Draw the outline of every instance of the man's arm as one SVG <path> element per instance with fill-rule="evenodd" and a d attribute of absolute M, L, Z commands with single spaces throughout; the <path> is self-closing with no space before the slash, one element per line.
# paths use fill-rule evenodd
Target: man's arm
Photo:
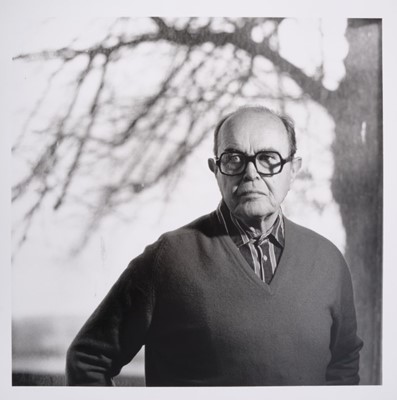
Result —
<path fill-rule="evenodd" d="M 357 335 L 357 326 L 352 284 L 350 273 L 346 264 L 343 262 L 344 266 L 342 270 L 339 288 L 340 290 L 338 294 L 335 307 L 333 310 L 333 323 L 331 333 L 331 342 L 330 346 L 332 357 L 327 369 L 326 379 L 328 385 L 357 385 L 359 382 L 359 352 L 363 346 L 363 342 Z"/>
<path fill-rule="evenodd" d="M 154 279 L 153 275 L 157 258 L 157 243 L 148 247 L 143 254 L 132 261 L 95 311 L 82 328 L 68 349 L 66 368 L 66 384 L 73 386 L 109 386 L 113 384 L 112 378 L 118 374 L 123 366 L 129 362 L 137 353 L 145 342 L 146 333 L 150 325 L 154 301 Z"/>

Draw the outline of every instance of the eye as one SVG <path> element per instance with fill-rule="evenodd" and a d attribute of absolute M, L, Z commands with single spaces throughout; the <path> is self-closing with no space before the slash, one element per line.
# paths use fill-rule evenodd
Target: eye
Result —
<path fill-rule="evenodd" d="M 243 162 L 243 156 L 239 154 L 235 153 L 224 154 L 224 159 L 225 163 L 238 164 Z"/>
<path fill-rule="evenodd" d="M 281 161 L 280 156 L 275 152 L 262 152 L 257 154 L 257 159 L 260 163 L 264 163 L 272 165 L 277 164 Z"/>

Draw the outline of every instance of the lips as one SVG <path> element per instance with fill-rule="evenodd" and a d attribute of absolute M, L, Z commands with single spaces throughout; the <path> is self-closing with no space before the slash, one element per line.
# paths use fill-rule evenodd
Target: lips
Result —
<path fill-rule="evenodd" d="M 251 190 L 245 190 L 238 193 L 239 196 L 266 196 L 266 193 L 262 192 L 263 191 Z"/>

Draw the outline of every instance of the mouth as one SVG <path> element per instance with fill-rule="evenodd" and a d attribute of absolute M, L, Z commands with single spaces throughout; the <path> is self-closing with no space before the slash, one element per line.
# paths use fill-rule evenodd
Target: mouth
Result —
<path fill-rule="evenodd" d="M 242 197 L 259 197 L 266 196 L 266 193 L 259 191 L 251 190 L 247 190 L 249 191 L 243 191 L 239 193 L 239 196 Z"/>

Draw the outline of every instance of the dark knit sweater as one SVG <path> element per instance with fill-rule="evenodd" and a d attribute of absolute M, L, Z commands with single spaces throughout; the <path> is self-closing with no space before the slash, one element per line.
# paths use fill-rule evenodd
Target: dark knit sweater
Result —
<path fill-rule="evenodd" d="M 363 344 L 356 334 L 356 320 L 350 274 L 343 257 L 334 245 L 316 233 L 285 219 L 285 248 L 275 275 L 270 285 L 260 281 L 217 220 L 213 212 L 178 230 L 164 234 L 159 240 L 145 249 L 144 253 L 132 261 L 106 297 L 81 330 L 69 348 L 67 362 L 67 380 L 69 385 L 109 385 L 120 370 L 145 345 L 146 382 L 148 386 L 209 386 L 358 384 L 359 352 Z"/>

